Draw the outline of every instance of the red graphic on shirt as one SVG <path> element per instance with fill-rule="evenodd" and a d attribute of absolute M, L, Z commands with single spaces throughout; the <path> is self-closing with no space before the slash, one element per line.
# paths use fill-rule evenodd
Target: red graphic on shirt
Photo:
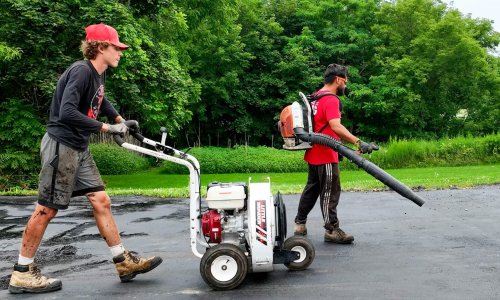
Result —
<path fill-rule="evenodd" d="M 90 102 L 90 106 L 88 110 L 87 115 L 88 117 L 93 119 L 97 119 L 104 95 L 104 85 L 101 84 L 95 93 Z"/>
<path fill-rule="evenodd" d="M 319 103 L 318 100 L 314 100 L 316 101 L 311 102 L 311 107 L 313 111 L 313 112 L 314 117 L 317 113 Z"/>

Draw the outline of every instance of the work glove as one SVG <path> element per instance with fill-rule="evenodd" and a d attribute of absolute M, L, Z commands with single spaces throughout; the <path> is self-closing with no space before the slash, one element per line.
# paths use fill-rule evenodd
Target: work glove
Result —
<path fill-rule="evenodd" d="M 126 126 L 124 122 L 123 122 L 121 123 L 120 123 L 112 125 L 108 124 L 108 129 L 107 133 L 114 135 L 119 134 L 125 134 L 128 130 L 127 124 Z"/>
<path fill-rule="evenodd" d="M 373 151 L 379 150 L 379 147 L 374 143 L 367 143 L 362 141 L 358 139 L 355 144 L 357 145 L 359 151 L 363 154 L 369 154 Z"/>
<path fill-rule="evenodd" d="M 130 129 L 128 130 L 134 131 L 138 131 L 139 129 L 139 125 L 138 121 L 134 120 L 125 120 L 121 123 L 124 124 Z"/>

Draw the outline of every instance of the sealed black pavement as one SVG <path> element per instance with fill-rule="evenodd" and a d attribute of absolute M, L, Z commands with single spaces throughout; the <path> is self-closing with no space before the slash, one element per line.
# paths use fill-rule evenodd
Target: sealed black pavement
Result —
<path fill-rule="evenodd" d="M 199 270 L 200 259 L 194 256 L 189 248 L 188 207 L 187 200 L 172 200 L 128 196 L 113 198 L 113 209 L 125 246 L 144 255 L 160 255 L 165 261 L 150 273 L 139 275 L 131 283 L 121 283 L 111 262 L 109 250 L 99 235 L 89 206 L 84 198 L 77 199 L 67 211 L 61 211 L 49 226 L 37 256 L 43 273 L 63 280 L 63 290 L 40 295 L 10 295 L 6 289 L 12 266 L 17 259 L 21 233 L 34 206 L 35 198 L 0 197 L 0 299 L 30 298 L 45 299 L 130 299 L 201 298 L 212 299 L 303 298 L 314 299 L 500 299 L 500 185 L 461 190 L 417 191 L 426 202 L 421 208 L 393 192 L 344 192 L 338 209 L 342 228 L 355 236 L 353 245 L 339 245 L 324 243 L 319 202 L 310 214 L 308 224 L 309 237 L 316 248 L 316 257 L 309 269 L 302 271 L 289 271 L 285 266 L 277 265 L 272 273 L 249 274 L 241 286 L 235 290 L 219 292 L 210 290 L 201 277 Z M 298 195 L 284 196 L 288 218 L 288 235 L 293 234 L 293 221 L 298 203 Z"/>

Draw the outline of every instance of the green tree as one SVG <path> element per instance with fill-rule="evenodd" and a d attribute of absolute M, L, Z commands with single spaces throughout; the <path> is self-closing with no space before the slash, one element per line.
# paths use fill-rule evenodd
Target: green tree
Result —
<path fill-rule="evenodd" d="M 4 62 L 12 60 L 18 58 L 20 58 L 21 54 L 19 50 L 18 49 L 14 49 L 0 42 L 0 61 L 4 61 Z"/>
<path fill-rule="evenodd" d="M 152 12 L 144 13 L 144 5 L 151 2 L 138 3 L 136 8 L 114 1 L 106 1 L 100 0 L 83 2 L 77 1 L 33 1 L 7 0 L 0 3 L 1 20 L 0 33 L 4 42 L 21 53 L 21 59 L 0 64 L 0 82 L 2 86 L 0 97 L 3 100 L 15 97 L 33 105 L 42 118 L 46 118 L 49 103 L 59 75 L 74 61 L 82 58 L 79 48 L 84 35 L 84 28 L 89 24 L 102 22 L 112 25 L 119 31 L 121 39 L 131 46 L 129 50 L 125 51 L 119 69 L 109 70 L 106 94 L 117 106 L 125 116 L 138 119 L 146 130 L 156 131 L 160 124 L 167 125 L 174 134 L 191 118 L 190 112 L 185 110 L 186 104 L 196 102 L 199 98 L 199 87 L 191 81 L 189 75 L 179 64 L 176 50 L 170 45 L 157 39 L 151 23 L 146 21 Z M 159 1 L 157 5 L 170 3 L 167 1 Z M 160 9 L 154 14 L 165 13 L 165 10 Z M 177 13 L 173 6 L 170 12 Z"/>
<path fill-rule="evenodd" d="M 301 43 L 299 37 L 294 43 L 284 36 L 282 26 L 276 21 L 272 7 L 260 1 L 242 1 L 239 8 L 239 23 L 242 27 L 241 38 L 247 52 L 252 53 L 252 57 L 243 72 L 235 97 L 235 103 L 240 115 L 235 122 L 237 132 L 244 134 L 250 144 L 268 144 L 272 136 L 276 134 L 277 113 L 292 101 L 297 99 L 297 92 L 306 87 L 317 78 L 315 72 L 316 62 L 306 42 Z"/>
<path fill-rule="evenodd" d="M 36 175 L 39 169 L 39 145 L 44 129 L 31 106 L 18 99 L 12 99 L 0 104 L 0 190 L 13 187 L 31 188 L 35 187 L 37 179 Z"/>
<path fill-rule="evenodd" d="M 178 1 L 177 5 L 181 7 L 186 16 L 186 20 L 189 30 L 185 35 L 180 37 L 178 45 L 184 65 L 188 70 L 193 80 L 201 86 L 201 102 L 194 105 L 189 105 L 189 109 L 193 111 L 193 119 L 191 124 L 188 128 L 186 137 L 191 144 L 194 140 L 188 136 L 195 137 L 194 141 L 200 143 L 210 135 L 216 140 L 215 135 L 221 134 L 225 136 L 231 136 L 237 132 L 235 121 L 240 114 L 238 103 L 240 99 L 235 97 L 243 71 L 252 55 L 244 50 L 244 45 L 241 40 L 241 26 L 236 22 L 238 18 L 238 1 L 224 1 L 220 0 L 210 1 Z"/>
<path fill-rule="evenodd" d="M 376 24 L 372 26 L 373 33 L 382 41 L 376 48 L 376 53 L 371 68 L 374 72 L 366 86 L 353 95 L 356 111 L 365 113 L 368 117 L 362 126 L 363 131 L 382 140 L 390 136 L 409 137 L 435 137 L 449 135 L 455 135 L 464 129 L 464 121 L 457 118 L 457 112 L 464 110 L 469 112 L 469 117 L 479 107 L 477 103 L 494 100 L 489 95 L 499 88 L 494 82 L 498 76 L 491 72 L 491 66 L 485 46 L 491 47 L 498 43 L 498 34 L 483 22 L 474 22 L 462 16 L 458 11 L 449 9 L 439 1 L 425 0 L 400 0 L 393 3 L 384 3 L 377 15 Z M 389 127 L 385 125 L 388 119 L 393 125 Z M 376 120 L 386 120 L 382 124 Z M 483 85 L 488 81 L 488 86 Z"/>
<path fill-rule="evenodd" d="M 500 34 L 494 31 L 491 21 L 465 16 L 438 0 L 273 0 L 189 1 L 169 0 L 108 1 L 2 0 L 0 7 L 0 104 L 13 107 L 9 111 L 17 118 L 31 118 L 32 123 L 22 125 L 36 132 L 47 119 L 49 104 L 59 75 L 74 61 L 82 57 L 79 49 L 85 26 L 102 21 L 117 28 L 123 41 L 132 47 L 124 53 L 119 68 L 108 71 L 106 95 L 127 119 L 138 119 L 146 134 L 156 133 L 159 126 L 167 126 L 172 142 L 178 144 L 225 145 L 230 138 L 232 145 L 246 143 L 257 145 L 270 144 L 280 110 L 297 98 L 298 90 L 309 94 L 322 85 L 322 72 L 330 62 L 348 65 L 350 97 L 343 97 L 343 122 L 355 135 L 384 141 L 391 137 L 412 138 L 431 138 L 462 133 L 485 134 L 498 131 L 500 116 L 500 58 L 491 54 L 500 41 Z M 9 143 L 27 138 L 4 123 L 5 135 L 14 138 Z M 16 162 L 16 158 L 3 156 L 2 167 Z M 20 114 L 25 107 L 30 107 L 31 117 Z M 0 149 L 4 154 L 7 148 L 2 144 Z"/>
<path fill-rule="evenodd" d="M 0 1 L 0 103 L 17 107 L 29 107 L 33 117 L 29 119 L 35 123 L 25 127 L 29 129 L 41 128 L 48 118 L 49 106 L 58 76 L 74 61 L 83 58 L 80 50 L 81 40 L 85 37 L 84 28 L 90 24 L 103 22 L 111 25 L 119 31 L 121 40 L 130 45 L 130 50 L 125 51 L 118 69 L 107 72 L 106 94 L 126 118 L 138 119 L 145 132 L 156 132 L 160 126 L 167 126 L 174 135 L 191 119 L 191 112 L 185 107 L 199 100 L 199 85 L 193 82 L 186 70 L 181 67 L 174 45 L 157 38 L 182 27 L 183 16 L 174 5 L 162 7 L 169 1 L 156 1 L 156 7 L 152 1 L 137 2 L 137 6 L 127 3 L 99 0 L 83 2 L 74 0 L 67 1 L 41 0 L 30 1 L 16 0 Z M 24 147 L 26 156 L 17 156 L 19 152 L 13 152 L 2 142 L 0 149 L 2 156 L 2 172 L 15 171 L 14 167 L 22 159 L 30 163 L 37 155 Z M 15 127 L 4 127 L 4 135 L 12 139 L 14 148 L 25 138 Z M 163 26 L 152 21 L 151 15 L 174 16 L 180 25 Z M 17 168 L 19 174 L 34 172 L 34 169 Z"/>
<path fill-rule="evenodd" d="M 271 5 L 275 11 L 277 21 L 284 27 L 288 40 L 288 45 L 284 48 L 284 52 L 293 49 L 300 56 L 306 55 L 310 58 L 305 60 L 301 59 L 283 60 L 282 65 L 286 70 L 288 64 L 295 65 L 294 69 L 312 73 L 303 75 L 301 79 L 291 77 L 290 85 L 296 85 L 302 81 L 301 91 L 309 93 L 322 86 L 322 73 L 329 63 L 341 63 L 349 67 L 350 82 L 348 86 L 352 96 L 348 98 L 343 97 L 343 122 L 349 129 L 357 134 L 372 136 L 372 134 L 364 124 L 374 121 L 369 117 L 369 113 L 360 107 L 360 100 L 370 89 L 367 85 L 370 77 L 378 72 L 373 66 L 375 47 L 379 45 L 380 41 L 372 32 L 371 28 L 375 23 L 374 15 L 379 9 L 379 0 L 368 1 L 362 0 L 318 1 L 288 1 L 274 0 Z M 379 119 L 374 122 L 380 123 Z"/>

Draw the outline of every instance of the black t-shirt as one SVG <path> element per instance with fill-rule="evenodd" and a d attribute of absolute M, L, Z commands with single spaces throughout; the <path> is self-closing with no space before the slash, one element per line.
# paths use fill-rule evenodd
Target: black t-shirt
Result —
<path fill-rule="evenodd" d="M 103 124 L 96 120 L 100 112 L 113 120 L 119 115 L 110 102 L 104 96 L 104 86 L 105 72 L 99 75 L 93 66 L 90 61 L 77 61 L 68 68 L 62 75 L 58 81 L 51 105 L 49 122 L 47 128 L 48 134 L 57 141 L 67 146 L 79 151 L 84 151 L 88 148 L 90 134 L 99 132 Z"/>

